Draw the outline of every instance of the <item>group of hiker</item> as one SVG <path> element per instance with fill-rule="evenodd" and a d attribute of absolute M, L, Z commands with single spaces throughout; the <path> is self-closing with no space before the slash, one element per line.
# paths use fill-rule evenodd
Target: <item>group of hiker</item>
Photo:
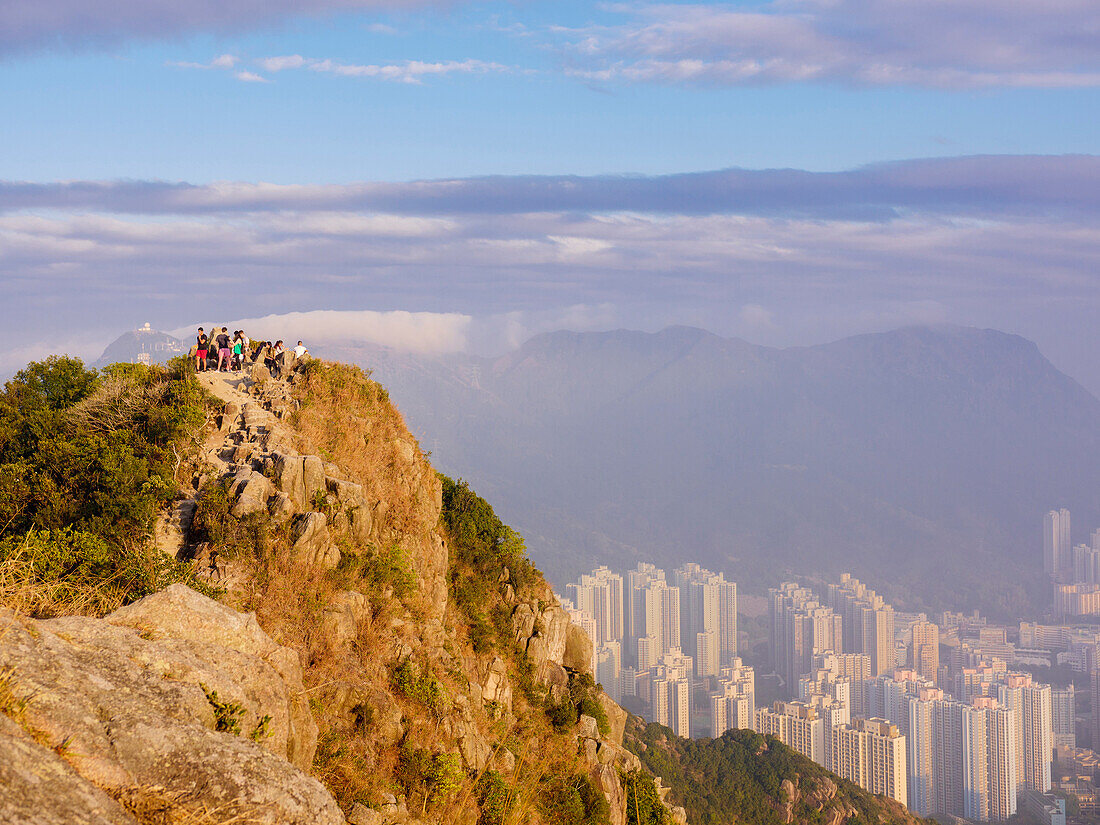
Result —
<path fill-rule="evenodd" d="M 226 326 L 211 328 L 209 335 L 202 326 L 198 328 L 195 344 L 191 347 L 191 354 L 195 361 L 196 371 L 211 370 L 228 372 L 241 371 L 255 364 L 262 364 L 275 376 L 280 375 L 288 353 L 293 353 L 295 360 L 300 360 L 309 353 L 301 340 L 292 348 L 285 348 L 282 339 L 275 342 L 250 339 L 243 330 L 235 330 L 231 335 Z"/>

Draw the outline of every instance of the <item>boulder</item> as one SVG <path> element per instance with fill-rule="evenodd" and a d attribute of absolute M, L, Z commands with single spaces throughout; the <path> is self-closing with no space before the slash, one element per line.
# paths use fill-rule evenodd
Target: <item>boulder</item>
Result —
<path fill-rule="evenodd" d="M 333 595 L 323 611 L 323 622 L 331 638 L 339 645 L 351 644 L 358 638 L 360 623 L 366 621 L 370 612 L 369 602 L 363 594 L 356 591 L 339 591 Z"/>
<path fill-rule="evenodd" d="M 578 736 L 594 740 L 598 740 L 600 735 L 597 720 L 593 717 L 581 714 L 578 723 Z"/>
<path fill-rule="evenodd" d="M 494 703 L 503 711 L 512 712 L 512 688 L 509 681 L 507 666 L 500 657 L 495 657 L 490 663 L 485 676 L 481 693 L 483 701 L 487 703 Z"/>
<path fill-rule="evenodd" d="M 301 511 L 308 509 L 304 495 L 303 472 L 302 456 L 278 453 L 273 456 L 273 468 L 277 487 L 288 495 L 296 510 Z"/>
<path fill-rule="evenodd" d="M 325 514 L 313 511 L 301 514 L 294 521 L 291 528 L 292 550 L 308 564 L 332 569 L 339 563 L 341 556 L 340 551 L 333 542 L 327 524 L 327 519 Z"/>
<path fill-rule="evenodd" d="M 204 596 L 180 583 L 112 612 L 103 620 L 110 624 L 134 628 L 152 636 L 196 642 L 257 657 L 272 667 L 288 686 L 288 701 L 285 709 L 273 714 L 271 745 L 281 742 L 280 717 L 287 719 L 285 758 L 307 771 L 312 764 L 318 732 L 302 685 L 303 677 L 299 656 L 293 649 L 276 644 L 259 625 L 255 613 L 241 613 Z"/>
<path fill-rule="evenodd" d="M 347 820 L 350 825 L 383 825 L 384 818 L 381 812 L 360 803 L 355 803 L 352 808 Z"/>
<path fill-rule="evenodd" d="M 302 460 L 303 464 L 303 474 L 302 478 L 304 499 L 306 508 L 312 507 L 317 492 L 326 493 L 326 485 L 323 461 L 317 456 L 304 456 Z"/>
<path fill-rule="evenodd" d="M 527 640 L 533 635 L 536 619 L 536 614 L 534 609 L 530 604 L 522 603 L 515 608 L 512 617 L 512 623 L 516 641 L 521 645 L 526 646 Z"/>
<path fill-rule="evenodd" d="M 271 515 L 276 521 L 283 522 L 292 516 L 295 512 L 294 504 L 289 495 L 280 489 L 269 502 L 269 511 Z"/>
<path fill-rule="evenodd" d="M 231 515 L 238 519 L 250 514 L 267 511 L 267 501 L 273 491 L 271 481 L 263 474 L 248 469 L 243 475 L 238 474 L 238 479 L 234 486 L 237 492 L 235 501 L 230 510 Z"/>
<path fill-rule="evenodd" d="M 592 669 L 593 645 L 589 637 L 580 626 L 570 622 L 566 631 L 566 639 L 561 662 L 564 667 L 579 673 L 590 673 Z"/>
<path fill-rule="evenodd" d="M 609 724 L 609 733 L 606 739 L 618 746 L 622 746 L 626 724 L 629 718 L 629 714 L 605 693 L 601 691 L 598 696 L 598 700 L 603 708 Z"/>
<path fill-rule="evenodd" d="M 102 790 L 78 774 L 54 751 L 37 743 L 12 720 L 0 715 L 0 799 L 0 823 L 32 823 L 36 825 L 135 825 L 136 821 L 113 799 Z"/>
<path fill-rule="evenodd" d="M 347 512 L 349 523 L 349 531 L 352 538 L 362 544 L 367 544 L 370 539 L 373 524 L 370 510 L 364 503 L 350 508 Z"/>
<path fill-rule="evenodd" d="M 74 616 L 39 622 L 0 610 L 0 670 L 13 670 L 12 689 L 27 700 L 23 723 L 45 746 L 32 746 L 0 729 L 0 787 L 0 813 L 19 799 L 10 792 L 32 775 L 41 794 L 51 781 L 58 783 L 57 796 L 86 800 L 88 815 L 65 817 L 64 822 L 129 823 L 88 786 L 97 786 L 133 809 L 151 792 L 173 805 L 186 797 L 187 803 L 225 809 L 246 801 L 243 818 L 259 823 L 340 824 L 343 817 L 329 791 L 283 756 L 306 768 L 311 764 L 316 734 L 303 742 L 305 720 L 297 715 L 296 700 L 301 700 L 311 726 L 296 654 L 278 646 L 257 627 L 253 614 L 239 614 L 179 584 L 101 619 Z M 0 821 L 51 822 L 44 818 L 0 815 Z"/>
<path fill-rule="evenodd" d="M 251 379 L 254 384 L 261 384 L 270 381 L 272 378 L 270 370 L 261 362 L 257 362 L 251 369 Z"/>

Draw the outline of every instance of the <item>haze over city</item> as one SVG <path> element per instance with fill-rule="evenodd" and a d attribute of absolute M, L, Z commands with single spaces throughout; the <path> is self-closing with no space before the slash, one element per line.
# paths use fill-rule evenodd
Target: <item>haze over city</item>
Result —
<path fill-rule="evenodd" d="M 0 824 L 264 822 L 275 825 L 884 825 L 1100 825 L 1100 17 L 1097 0 L 302 0 L 0 0 Z"/>

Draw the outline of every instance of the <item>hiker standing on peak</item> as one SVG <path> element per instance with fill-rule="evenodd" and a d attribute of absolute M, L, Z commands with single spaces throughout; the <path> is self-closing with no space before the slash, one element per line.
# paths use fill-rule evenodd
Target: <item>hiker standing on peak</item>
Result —
<path fill-rule="evenodd" d="M 302 357 L 308 353 L 308 351 L 301 340 L 300 340 L 294 350 L 296 358 L 300 360 Z"/>
<path fill-rule="evenodd" d="M 234 332 L 232 347 L 232 369 L 237 372 L 243 368 L 243 354 L 244 350 L 243 335 L 242 331 L 239 330 Z"/>
<path fill-rule="evenodd" d="M 227 327 L 223 326 L 216 337 L 216 341 L 218 350 L 218 371 L 225 371 L 229 371 L 232 352 L 230 346 L 230 337 L 228 333 Z M 223 363 L 225 368 L 223 370 Z"/>
<path fill-rule="evenodd" d="M 199 327 L 197 332 L 195 358 L 196 371 L 205 371 L 207 368 L 207 360 L 209 340 L 202 327 Z"/>

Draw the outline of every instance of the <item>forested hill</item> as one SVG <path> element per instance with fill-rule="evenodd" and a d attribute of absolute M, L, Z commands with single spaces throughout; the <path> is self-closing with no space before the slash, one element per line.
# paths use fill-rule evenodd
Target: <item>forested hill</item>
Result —
<path fill-rule="evenodd" d="M 775 740 L 748 730 L 733 730 L 716 739 L 688 740 L 677 737 L 667 728 L 632 717 L 625 736 L 627 747 L 639 755 L 647 770 L 661 777 L 670 790 L 669 798 L 688 811 L 688 825 L 733 825 L 740 822 L 755 825 L 785 825 L 849 820 L 886 825 L 911 825 L 915 818 L 896 801 L 873 795 L 833 775 L 820 766 Z"/>

